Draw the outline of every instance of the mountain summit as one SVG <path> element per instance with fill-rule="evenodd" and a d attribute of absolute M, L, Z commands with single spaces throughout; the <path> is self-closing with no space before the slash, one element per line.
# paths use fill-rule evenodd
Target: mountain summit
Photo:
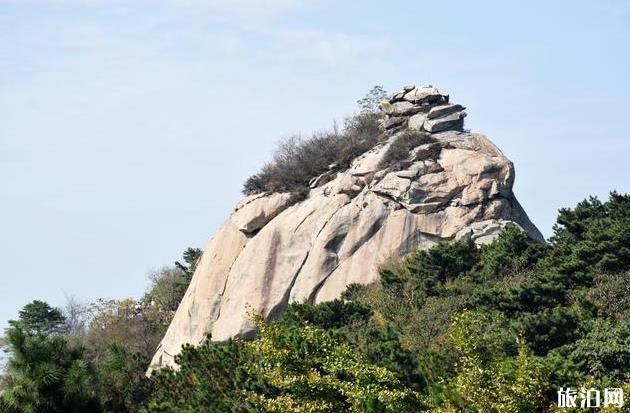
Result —
<path fill-rule="evenodd" d="M 313 176 L 301 199 L 289 192 L 266 192 L 252 193 L 239 202 L 226 222 L 211 239 L 198 265 L 189 287 L 152 361 L 153 368 L 174 363 L 174 357 L 185 343 L 200 344 L 210 333 L 213 340 L 224 340 L 236 336 L 246 336 L 254 332 L 249 313 L 256 312 L 269 319 L 278 316 L 290 302 L 320 302 L 338 298 L 350 283 L 376 283 L 380 265 L 391 256 L 403 256 L 417 249 L 427 249 L 439 242 L 470 237 L 477 245 L 489 242 L 505 227 L 516 225 L 541 242 L 544 238 L 529 219 L 512 192 L 515 174 L 512 162 L 484 135 L 464 130 L 465 107 L 450 102 L 449 96 L 432 87 L 406 86 L 381 102 L 380 135 L 372 147 L 350 160 L 345 168 L 335 163 L 318 176 Z"/>

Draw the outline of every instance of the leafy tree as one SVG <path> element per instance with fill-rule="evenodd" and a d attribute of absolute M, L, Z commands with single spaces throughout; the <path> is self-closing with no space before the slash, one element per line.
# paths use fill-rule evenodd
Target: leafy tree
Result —
<path fill-rule="evenodd" d="M 315 305 L 292 303 L 285 312 L 280 322 L 288 328 L 298 328 L 306 324 L 324 329 L 334 337 L 349 344 L 366 356 L 367 361 L 380 367 L 384 367 L 391 371 L 402 381 L 415 390 L 420 390 L 426 386 L 426 381 L 420 370 L 420 366 L 413 353 L 403 347 L 399 331 L 390 323 L 380 323 L 374 318 L 371 310 L 363 304 L 350 301 L 335 300 Z"/>
<path fill-rule="evenodd" d="M 206 342 L 197 348 L 187 345 L 176 359 L 181 368 L 157 370 L 149 381 L 144 378 L 144 370 L 187 287 L 200 251 L 188 249 L 181 264 L 155 272 L 149 291 L 141 300 L 102 300 L 90 309 L 89 321 L 81 328 L 84 312 L 79 308 L 71 322 L 45 303 L 35 302 L 25 307 L 7 333 L 9 361 L 0 399 L 0 412 L 106 411 L 111 412 L 251 412 L 348 411 L 377 412 L 430 410 L 436 412 L 515 412 L 548 411 L 560 386 L 628 387 L 630 364 L 630 308 L 628 300 L 630 196 L 613 193 L 606 203 L 592 197 L 571 209 L 562 209 L 549 244 L 535 242 L 515 226 L 502 232 L 493 243 L 479 248 L 469 239 L 440 244 L 427 251 L 415 251 L 403 260 L 393 260 L 381 270 L 381 283 L 349 286 L 342 299 L 316 305 L 308 303 L 291 304 L 280 320 L 270 324 L 257 320 L 260 335 L 254 341 Z M 334 155 L 336 160 L 347 158 L 375 124 L 373 114 L 364 114 L 354 117 L 343 133 L 349 151 Z M 308 159 L 308 146 L 293 153 Z"/>
<path fill-rule="evenodd" d="M 260 376 L 274 388 L 272 394 L 252 391 L 248 392 L 250 400 L 265 412 L 394 412 L 417 411 L 420 407 L 418 395 L 403 385 L 390 370 L 371 364 L 359 353 L 350 346 L 339 342 L 324 330 L 307 325 L 297 328 L 288 328 L 278 324 L 266 324 L 260 319 L 256 319 L 259 337 L 248 345 L 249 351 L 256 356 L 256 363 L 250 366 L 250 372 Z"/>
<path fill-rule="evenodd" d="M 145 316 L 154 321 L 163 325 L 165 330 L 173 317 L 189 285 L 190 281 L 189 275 L 184 272 L 180 269 L 175 267 L 164 267 L 158 271 L 151 273 L 149 277 L 151 283 L 149 289 L 142 298 L 139 304 L 142 308 Z"/>
<path fill-rule="evenodd" d="M 630 274 L 626 272 L 617 274 L 599 274 L 595 276 L 593 285 L 589 290 L 587 294 L 589 300 L 595 305 L 598 316 L 615 320 L 624 323 L 630 322 L 630 284 L 628 281 Z"/>
<path fill-rule="evenodd" d="M 593 328 L 575 343 L 568 358 L 581 368 L 583 372 L 590 376 L 600 380 L 604 378 L 617 382 L 630 381 L 630 323 L 616 323 L 609 320 L 598 319 L 594 323 Z"/>
<path fill-rule="evenodd" d="M 387 292 L 394 294 L 400 299 L 420 305 L 427 296 L 437 296 L 447 293 L 445 289 L 446 283 L 464 275 L 473 268 L 478 259 L 478 253 L 470 238 L 454 242 L 439 244 L 428 250 L 417 251 L 397 265 L 387 266 L 381 271 L 381 281 Z"/>
<path fill-rule="evenodd" d="M 464 312 L 455 318 L 452 328 L 452 338 L 461 355 L 458 365 L 458 374 L 453 380 L 455 397 L 445 400 L 434 412 L 457 411 L 492 413 L 517 413 L 543 411 L 546 406 L 545 392 L 549 385 L 549 374 L 543 362 L 530 354 L 525 344 L 519 343 L 516 357 L 512 358 L 505 352 L 506 340 L 515 338 L 505 334 L 503 329 L 496 330 L 492 327 L 505 321 L 481 313 Z"/>
<path fill-rule="evenodd" d="M 331 301 L 322 303 L 315 305 L 304 303 L 292 303 L 287 309 L 282 317 L 282 322 L 291 325 L 299 325 L 303 323 L 309 323 L 324 329 L 339 329 L 345 326 L 357 323 L 363 325 L 369 320 L 372 311 L 366 306 L 362 304 L 353 302 L 347 302 L 338 299 Z"/>

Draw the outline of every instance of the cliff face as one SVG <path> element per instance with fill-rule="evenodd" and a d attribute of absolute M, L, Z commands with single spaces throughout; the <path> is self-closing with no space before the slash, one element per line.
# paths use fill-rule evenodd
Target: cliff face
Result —
<path fill-rule="evenodd" d="M 237 335 L 245 336 L 253 332 L 248 315 L 252 310 L 269 318 L 278 314 L 291 302 L 320 302 L 337 298 L 350 283 L 370 283 L 378 281 L 378 265 L 393 255 L 402 256 L 418 248 L 426 249 L 439 242 L 469 237 L 479 244 L 490 242 L 505 226 L 518 225 L 536 239 L 543 239 L 512 193 L 515 167 L 485 135 L 463 131 L 464 107 L 449 103 L 449 98 L 433 88 L 408 86 L 391 96 L 380 105 L 386 116 L 382 123 L 388 137 L 352 162 L 351 167 L 344 171 L 330 171 L 312 180 L 310 193 L 304 201 L 292 203 L 290 194 L 280 193 L 247 196 L 238 203 L 230 217 L 209 242 L 187 291 L 166 334 L 156 352 L 152 366 L 173 365 L 173 359 L 184 343 L 199 344 L 210 333 L 214 340 L 224 340 Z M 391 162 L 393 144 L 400 146 L 403 139 L 409 152 L 404 159 Z"/>

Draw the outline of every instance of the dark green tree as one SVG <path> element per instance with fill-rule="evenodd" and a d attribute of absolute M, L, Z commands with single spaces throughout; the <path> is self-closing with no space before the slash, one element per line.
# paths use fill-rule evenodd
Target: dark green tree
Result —
<path fill-rule="evenodd" d="M 51 307 L 48 303 L 39 300 L 35 300 L 24 306 L 19 312 L 19 316 L 18 320 L 12 320 L 8 323 L 14 327 L 19 327 L 27 334 L 37 334 L 45 336 L 53 334 L 58 334 L 64 332 L 65 318 L 62 313 L 58 308 Z"/>
<path fill-rule="evenodd" d="M 260 390 L 262 385 L 257 379 L 249 374 L 246 368 L 250 355 L 246 350 L 242 342 L 234 341 L 226 343 L 217 343 L 207 340 L 200 346 L 195 348 L 189 345 L 184 346 L 180 354 L 176 356 L 176 361 L 179 366 L 178 370 L 166 368 L 153 372 L 151 381 L 156 390 L 152 395 L 144 413 L 172 413 L 213 412 L 240 413 L 256 411 L 245 397 L 245 390 Z"/>
<path fill-rule="evenodd" d="M 54 333 L 62 320 L 46 303 L 39 302 L 35 305 L 29 305 L 20 312 L 21 317 L 17 322 L 13 322 L 7 331 L 5 342 L 9 355 L 6 368 L 5 387 L 0 397 L 0 413 L 69 413 L 98 412 L 102 410 L 97 392 L 96 377 L 93 369 L 84 357 L 84 348 L 70 345 L 65 337 Z"/>
<path fill-rule="evenodd" d="M 184 251 L 183 256 L 183 263 L 179 261 L 175 261 L 175 266 L 181 270 L 185 275 L 189 283 L 195 271 L 199 260 L 203 253 L 202 249 L 189 247 Z"/>

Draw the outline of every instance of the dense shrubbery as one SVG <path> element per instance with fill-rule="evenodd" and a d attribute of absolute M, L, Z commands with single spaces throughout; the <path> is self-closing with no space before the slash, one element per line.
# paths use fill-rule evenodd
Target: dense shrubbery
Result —
<path fill-rule="evenodd" d="M 360 114 L 346 119 L 344 127 L 340 132 L 337 128 L 330 132 L 316 133 L 307 139 L 295 136 L 282 140 L 274 153 L 272 162 L 265 165 L 260 172 L 248 178 L 244 184 L 243 191 L 246 195 L 263 192 L 284 192 L 303 193 L 308 191 L 310 180 L 329 170 L 342 170 L 347 169 L 354 158 L 375 146 L 382 134 L 379 122 L 381 116 L 378 112 L 376 104 L 384 95 L 382 88 L 376 86 L 366 97 L 359 101 L 362 110 Z"/>

